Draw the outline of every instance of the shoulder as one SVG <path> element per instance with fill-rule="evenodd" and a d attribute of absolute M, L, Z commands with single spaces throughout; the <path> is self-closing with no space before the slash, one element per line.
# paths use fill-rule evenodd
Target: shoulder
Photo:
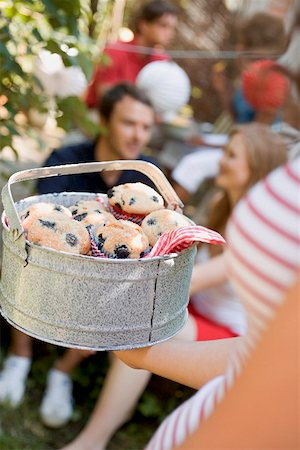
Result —
<path fill-rule="evenodd" d="M 155 188 L 155 186 L 149 177 L 146 175 L 137 170 L 127 170 L 129 171 L 124 171 L 121 177 L 120 182 L 119 184 L 140 182 L 148 185 L 151 187 Z M 157 161 L 153 158 L 147 155 L 140 155 L 137 159 L 137 161 L 142 161 L 151 163 L 158 167 L 159 167 Z"/>
<path fill-rule="evenodd" d="M 138 159 L 139 160 L 151 163 L 160 168 L 160 166 L 158 162 L 155 158 L 148 155 L 143 155 L 145 154 L 141 155 L 140 156 Z"/>
<path fill-rule="evenodd" d="M 132 47 L 136 45 L 136 44 L 135 40 L 132 41 L 127 43 L 117 40 L 119 41 L 114 41 L 107 44 L 103 52 L 107 55 L 111 57 L 113 57 L 125 55 L 132 52 Z"/>
<path fill-rule="evenodd" d="M 161 50 L 154 50 L 153 54 L 151 55 L 151 59 L 153 62 L 156 61 L 171 61 L 171 57 L 168 54 Z"/>

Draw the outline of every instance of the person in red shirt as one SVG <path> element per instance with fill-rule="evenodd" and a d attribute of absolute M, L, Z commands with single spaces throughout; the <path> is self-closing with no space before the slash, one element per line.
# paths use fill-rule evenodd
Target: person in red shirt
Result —
<path fill-rule="evenodd" d="M 167 47 L 174 37 L 177 24 L 177 10 L 175 6 L 164 0 L 152 0 L 143 5 L 139 11 L 135 20 L 135 35 L 133 41 L 126 43 L 119 41 L 110 43 L 105 47 L 103 52 L 109 59 L 109 63 L 97 66 L 87 89 L 85 97 L 85 101 L 88 107 L 92 109 L 97 106 L 103 92 L 112 85 L 121 82 L 128 82 L 135 83 L 139 71 L 148 63 L 159 60 L 169 60 L 169 56 L 162 50 Z"/>

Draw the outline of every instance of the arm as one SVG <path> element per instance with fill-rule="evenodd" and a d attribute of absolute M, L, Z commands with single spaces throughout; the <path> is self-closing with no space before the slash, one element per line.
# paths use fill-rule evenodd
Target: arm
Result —
<path fill-rule="evenodd" d="M 147 348 L 143 348 L 134 350 L 116 351 L 114 352 L 116 356 L 128 365 L 134 368 L 143 368 L 153 373 L 188 386 L 197 389 L 214 377 L 224 373 L 228 360 L 229 356 L 241 338 L 230 338 L 222 340 L 213 341 L 191 342 L 173 338 L 166 342 Z"/>
<path fill-rule="evenodd" d="M 190 290 L 190 296 L 202 290 L 224 283 L 227 279 L 226 269 L 225 265 L 224 254 L 222 254 L 212 258 L 206 262 L 197 264 L 194 266 L 192 274 Z"/>
<path fill-rule="evenodd" d="M 209 450 L 230 449 L 237 448 L 270 449 L 281 448 L 298 449 L 300 444 L 299 424 L 299 312 L 300 272 L 297 283 L 289 293 L 283 306 L 279 307 L 277 315 L 267 329 L 242 374 L 236 381 L 231 391 L 229 391 L 224 400 L 216 409 L 212 416 L 197 429 L 180 447 L 175 447 L 179 450 L 197 450 L 202 449 Z"/>

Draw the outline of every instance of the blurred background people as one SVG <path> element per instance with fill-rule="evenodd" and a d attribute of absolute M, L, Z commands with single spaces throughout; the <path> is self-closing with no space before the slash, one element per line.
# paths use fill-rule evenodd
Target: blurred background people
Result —
<path fill-rule="evenodd" d="M 252 186 L 274 169 L 287 161 L 288 153 L 284 140 L 267 126 L 253 122 L 233 129 L 225 146 L 220 160 L 218 173 L 215 179 L 216 190 L 209 203 L 205 225 L 225 235 L 225 229 L 229 218 L 236 204 Z M 230 284 L 226 283 L 227 276 L 224 270 L 223 255 L 217 255 L 222 249 L 215 246 L 201 246 L 197 256 L 193 271 L 190 291 L 191 297 L 191 314 L 190 318 L 193 324 L 194 331 L 193 340 L 205 340 L 209 338 L 231 337 L 245 334 L 247 329 L 245 314 L 238 298 Z"/>
<path fill-rule="evenodd" d="M 53 151 L 45 162 L 46 166 L 65 164 L 101 161 L 112 161 L 120 159 L 141 159 L 147 161 L 154 161 L 153 158 L 144 155 L 145 148 L 149 141 L 154 120 L 154 112 L 150 101 L 143 91 L 130 83 L 117 83 L 106 91 L 99 106 L 100 121 L 99 125 L 102 132 L 95 140 L 83 142 Z M 151 183 L 149 179 L 141 173 L 129 171 L 121 172 L 117 171 L 105 172 L 98 174 L 87 174 L 40 179 L 38 183 L 38 189 L 41 194 L 52 192 L 72 191 L 95 192 L 105 192 L 115 184 L 122 184 L 133 180 Z"/>
<path fill-rule="evenodd" d="M 90 82 L 85 95 L 85 100 L 89 108 L 95 108 L 100 100 L 101 96 L 106 89 L 113 84 L 125 81 L 135 83 L 138 74 L 144 66 L 153 61 L 170 59 L 164 51 L 165 48 L 169 46 L 176 32 L 177 20 L 177 10 L 174 4 L 164 0 L 151 0 L 142 5 L 136 15 L 134 27 L 135 29 L 135 35 L 132 41 L 126 43 L 119 41 L 110 43 L 104 48 L 104 53 L 108 58 L 108 62 L 96 67 L 91 81 Z"/>
<path fill-rule="evenodd" d="M 287 39 L 282 19 L 265 12 L 258 12 L 252 16 L 240 21 L 237 25 L 235 50 L 238 52 L 245 52 L 247 55 L 238 57 L 238 71 L 241 72 L 246 69 L 247 65 L 253 61 L 251 54 L 257 55 L 260 54 L 262 59 L 272 55 L 277 55 L 281 53 L 285 47 Z M 255 110 L 247 101 L 241 88 L 239 78 L 236 79 L 234 84 L 229 84 L 224 71 L 225 67 L 218 64 L 213 67 L 212 76 L 212 84 L 220 98 L 222 110 L 231 113 L 234 123 L 245 123 L 250 122 L 256 119 Z"/>
<path fill-rule="evenodd" d="M 246 69 L 241 73 L 241 91 L 244 97 L 255 112 L 255 123 L 261 123 L 270 126 L 277 132 L 281 133 L 283 127 L 288 128 L 292 139 L 297 133 L 296 129 L 292 132 L 292 128 L 282 123 L 281 112 L 290 93 L 291 84 L 290 78 L 279 64 L 271 60 L 262 59 L 248 64 Z M 222 153 L 221 148 L 210 148 L 203 145 L 182 158 L 172 172 L 173 183 L 181 199 L 185 202 L 189 202 L 199 189 L 204 182 L 215 177 L 218 173 L 219 163 Z M 225 144 L 229 137 L 225 134 L 220 134 L 214 137 L 215 144 L 220 141 L 220 147 Z M 205 199 L 200 197 L 201 209 L 205 208 Z M 210 136 L 204 138 L 209 140 Z M 209 195 L 206 202 L 210 200 Z M 211 189 L 211 184 L 207 184 Z"/>
<path fill-rule="evenodd" d="M 283 74 L 278 71 L 277 65 L 274 61 L 266 59 L 261 60 L 250 63 L 242 73 L 241 81 L 242 83 L 242 91 L 244 96 L 247 101 L 255 111 L 255 120 L 258 122 L 268 124 L 270 125 L 276 121 L 280 121 L 280 111 L 288 97 L 290 88 L 289 81 Z"/>

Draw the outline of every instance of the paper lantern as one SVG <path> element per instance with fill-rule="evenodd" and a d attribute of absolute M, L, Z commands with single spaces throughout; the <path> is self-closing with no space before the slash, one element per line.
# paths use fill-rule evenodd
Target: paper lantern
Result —
<path fill-rule="evenodd" d="M 191 89 L 191 84 L 189 78 L 184 70 L 174 62 L 166 61 L 156 61 L 146 65 L 139 73 L 136 82 L 138 87 L 145 91 L 153 105 L 155 111 L 161 114 L 168 112 L 176 112 L 189 101 Z"/>
<path fill-rule="evenodd" d="M 80 67 L 65 67 L 62 59 L 60 55 L 43 50 L 38 56 L 35 61 L 34 70 L 34 75 L 38 78 L 42 85 L 45 93 L 48 95 L 63 98 L 70 96 L 80 96 L 86 88 L 87 84 L 86 78 Z"/>
<path fill-rule="evenodd" d="M 289 88 L 289 81 L 285 76 L 276 69 L 277 66 L 275 62 L 271 60 L 260 60 L 252 63 L 246 68 L 242 74 L 242 87 L 245 98 L 247 101 L 254 109 L 259 110 L 276 109 L 282 106 L 287 96 Z"/>

